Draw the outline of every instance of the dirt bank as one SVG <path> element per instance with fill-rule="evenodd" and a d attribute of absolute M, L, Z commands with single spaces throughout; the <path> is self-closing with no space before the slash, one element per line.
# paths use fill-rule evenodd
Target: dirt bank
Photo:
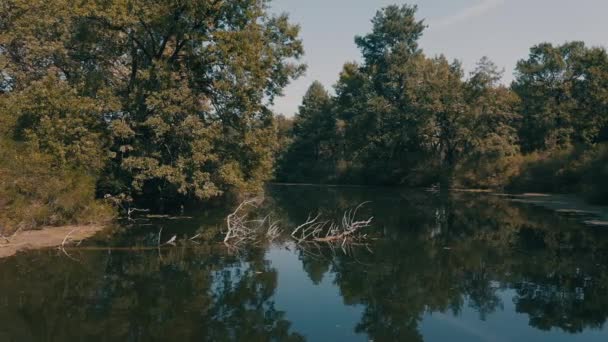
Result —
<path fill-rule="evenodd" d="M 20 251 L 26 250 L 60 246 L 65 242 L 84 240 L 91 237 L 105 228 L 101 225 L 90 225 L 88 226 L 76 226 L 50 227 L 37 230 L 19 232 L 13 236 L 5 238 L 0 238 L 0 258 L 10 257 Z"/>

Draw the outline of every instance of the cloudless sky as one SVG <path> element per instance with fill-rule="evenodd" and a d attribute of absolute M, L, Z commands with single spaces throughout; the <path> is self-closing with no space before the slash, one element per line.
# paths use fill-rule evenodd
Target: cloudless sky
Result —
<path fill-rule="evenodd" d="M 304 61 L 308 66 L 307 74 L 290 85 L 285 91 L 285 96 L 276 100 L 275 111 L 290 116 L 295 113 L 307 88 L 314 80 L 318 80 L 331 90 L 344 63 L 348 61 L 360 61 L 360 54 L 354 43 L 354 36 L 367 34 L 371 29 L 371 20 L 378 9 L 391 4 L 418 4 L 418 18 L 424 19 L 429 27 L 425 32 L 420 44 L 427 55 L 445 54 L 449 59 L 459 59 L 468 73 L 482 56 L 488 56 L 500 67 L 505 69 L 504 83 L 513 80 L 513 71 L 517 60 L 527 57 L 530 46 L 543 42 L 562 43 L 566 41 L 581 40 L 592 46 L 608 46 L 608 0 L 411 0 L 407 1 L 393 0 L 272 0 L 271 12 L 277 13 L 288 12 L 293 23 L 301 24 L 301 33 L 306 53 Z"/>

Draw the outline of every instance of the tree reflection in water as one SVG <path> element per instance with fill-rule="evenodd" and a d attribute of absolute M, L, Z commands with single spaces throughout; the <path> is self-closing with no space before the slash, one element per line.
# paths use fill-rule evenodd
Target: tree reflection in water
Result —
<path fill-rule="evenodd" d="M 459 314 L 464 304 L 478 312 L 480 321 L 503 307 L 500 294 L 507 289 L 515 290 L 514 302 L 518 313 L 528 314 L 530 326 L 543 330 L 558 328 L 567 333 L 577 333 L 589 329 L 601 329 L 608 316 L 608 232 L 590 229 L 546 210 L 512 203 L 496 196 L 473 194 L 434 195 L 422 192 L 405 192 L 371 189 L 319 189 L 315 191 L 284 187 L 273 189 L 273 197 L 291 217 L 302 218 L 303 213 L 313 210 L 314 204 L 305 208 L 301 203 L 314 203 L 323 208 L 338 212 L 363 200 L 371 200 L 376 225 L 384 229 L 384 237 L 375 244 L 372 253 L 361 252 L 353 263 L 353 257 L 339 254 L 325 258 L 325 267 L 305 253 L 300 254 L 305 270 L 314 269 L 315 273 L 308 271 L 313 282 L 322 277 L 318 270 L 328 269 L 336 275 L 336 282 L 346 303 L 365 305 L 364 315 L 355 329 L 378 341 L 423 341 L 419 326 L 425 314 L 435 312 Z M 301 198 L 296 204 L 288 198 Z"/>
<path fill-rule="evenodd" d="M 602 328 L 608 316 L 608 232 L 584 227 L 573 221 L 542 209 L 513 203 L 497 196 L 457 193 L 446 195 L 384 189 L 283 187 L 277 186 L 268 189 L 263 213 L 272 212 L 286 227 L 301 222 L 312 212 L 321 210 L 324 217 L 340 217 L 347 208 L 371 199 L 364 215 L 373 214 L 378 237 L 370 249 L 356 248 L 347 254 L 321 247 L 315 254 L 290 246 L 313 285 L 331 278 L 345 305 L 359 305 L 364 309 L 358 323 L 352 328 L 363 337 L 377 341 L 424 341 L 421 325 L 427 315 L 433 313 L 459 314 L 466 310 L 475 310 L 480 322 L 505 309 L 512 299 L 516 312 L 527 316 L 529 325 L 540 331 L 556 329 L 567 335 Z M 297 307 L 278 307 L 275 302 L 278 275 L 266 248 L 286 248 L 282 246 L 258 247 L 232 254 L 214 240 L 224 212 L 219 210 L 213 215 L 202 215 L 190 221 L 162 221 L 166 234 L 191 234 L 204 231 L 209 241 L 200 245 L 182 245 L 157 251 L 86 250 L 74 252 L 76 262 L 53 250 L 26 253 L 0 261 L 0 341 L 71 341 L 75 340 L 168 341 L 179 340 L 238 341 L 301 341 L 306 337 L 289 319 L 289 312 L 297 312 Z M 132 228 L 93 245 L 118 245 L 135 242 L 152 246 L 160 222 L 149 228 Z M 299 293 L 309 301 L 321 300 Z"/>
<path fill-rule="evenodd" d="M 87 252 L 79 255 L 80 264 L 51 253 L 29 253 L 0 264 L 2 278 L 9 280 L 0 283 L 0 297 L 2 301 L 1 320 L 7 324 L 2 324 L 0 335 L 14 341 L 70 341 L 74 340 L 133 341 L 190 341 L 194 340 L 223 341 L 243 340 L 258 341 L 280 340 L 301 341 L 303 337 L 290 331 L 290 323 L 284 319 L 284 313 L 275 308 L 272 299 L 276 286 L 276 271 L 263 259 L 263 251 L 254 251 L 240 257 L 226 255 L 219 249 L 182 249 L 176 248 L 165 254 L 160 261 L 156 251 L 134 252 Z"/>

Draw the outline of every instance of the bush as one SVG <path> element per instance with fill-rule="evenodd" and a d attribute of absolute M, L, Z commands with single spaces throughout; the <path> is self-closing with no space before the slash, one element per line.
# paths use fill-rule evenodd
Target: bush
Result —
<path fill-rule="evenodd" d="M 539 153 L 534 153 L 524 156 L 518 173 L 507 186 L 508 189 L 514 191 L 566 193 L 580 193 L 587 197 L 590 201 L 598 203 L 608 203 L 608 143 L 587 147 L 571 147 Z"/>
<path fill-rule="evenodd" d="M 492 189 L 504 189 L 521 171 L 522 162 L 526 158 L 518 154 L 511 156 L 507 156 L 499 158 L 490 158 L 483 156 L 476 158 L 468 158 L 462 163 L 457 166 L 454 173 L 454 186 L 461 188 Z"/>
<path fill-rule="evenodd" d="M 602 144 L 592 151 L 586 154 L 586 165 L 588 165 L 585 174 L 583 178 L 582 191 L 589 201 L 593 203 L 604 204 L 608 204 L 608 144 Z"/>
<path fill-rule="evenodd" d="M 113 217 L 113 209 L 108 205 L 95 199 L 95 177 L 81 170 L 61 167 L 52 167 L 53 162 L 51 158 L 20 144 L 8 141 L 0 141 L 0 226 L 5 233 L 19 229 L 34 229 L 44 226 L 54 226 L 70 224 L 85 224 L 105 222 Z"/>

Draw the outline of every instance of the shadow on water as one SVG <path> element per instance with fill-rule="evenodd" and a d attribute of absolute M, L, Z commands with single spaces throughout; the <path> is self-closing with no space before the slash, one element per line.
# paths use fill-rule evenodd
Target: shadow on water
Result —
<path fill-rule="evenodd" d="M 142 217 L 69 251 L 72 259 L 55 250 L 33 251 L 0 261 L 0 340 L 5 341 L 234 341 L 369 340 L 380 341 L 561 341 L 605 341 L 608 337 L 605 325 L 608 314 L 608 230 L 584 226 L 574 218 L 557 215 L 552 211 L 490 195 L 462 193 L 442 194 L 381 188 L 341 188 L 269 186 L 261 214 L 271 213 L 285 227 L 294 227 L 315 212 L 338 220 L 345 210 L 365 201 L 372 201 L 361 215 L 374 215 L 374 238 L 368 246 L 343 251 L 322 246 L 305 249 L 287 241 L 234 252 L 218 243 L 228 208 L 186 213 L 182 218 Z M 158 234 L 162 227 L 161 241 L 177 236 L 178 246 L 158 246 Z M 197 234 L 202 236 L 198 243 L 180 243 Z M 134 249 L 109 248 L 138 246 Z"/>

